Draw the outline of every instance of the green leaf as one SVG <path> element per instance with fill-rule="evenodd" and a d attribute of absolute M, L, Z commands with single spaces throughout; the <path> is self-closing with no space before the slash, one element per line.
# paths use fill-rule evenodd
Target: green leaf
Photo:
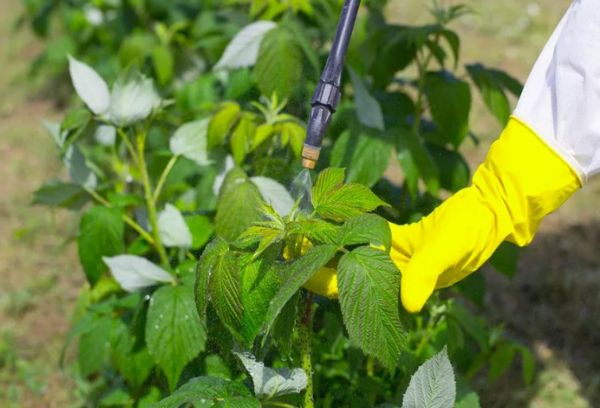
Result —
<path fill-rule="evenodd" d="M 106 266 L 102 261 L 102 257 L 120 254 L 124 252 L 124 224 L 121 209 L 101 207 L 97 206 L 92 208 L 85 212 L 80 222 L 79 231 L 77 242 L 79 258 L 89 283 L 93 286 L 107 270 Z"/>
<path fill-rule="evenodd" d="M 154 46 L 154 39 L 151 35 L 143 33 L 136 33 L 126 37 L 122 42 L 118 52 L 120 66 L 124 68 L 126 67 L 133 66 L 141 67 L 143 65 L 144 61 Z"/>
<path fill-rule="evenodd" d="M 510 105 L 505 93 L 500 83 L 497 82 L 493 73 L 480 64 L 466 65 L 468 73 L 480 92 L 485 104 L 490 111 L 496 118 L 503 127 L 508 121 L 511 111 Z"/>
<path fill-rule="evenodd" d="M 108 317 L 95 317 L 89 330 L 82 334 L 79 341 L 78 356 L 79 369 L 82 376 L 87 377 L 94 373 L 99 372 L 107 362 L 109 356 L 111 335 L 113 327 L 113 320 Z"/>
<path fill-rule="evenodd" d="M 134 402 L 133 397 L 123 388 L 117 388 L 111 390 L 101 398 L 98 405 L 100 408 L 109 407 L 116 407 L 131 406 Z"/>
<path fill-rule="evenodd" d="M 176 130 L 169 142 L 171 152 L 175 155 L 181 155 L 193 161 L 200 166 L 210 165 L 212 161 L 208 158 L 207 143 L 207 134 L 209 123 L 209 119 L 202 119 L 196 121 L 185 123 Z"/>
<path fill-rule="evenodd" d="M 148 352 L 147 347 L 136 347 L 136 339 L 131 334 L 128 327 L 120 321 L 115 336 L 116 339 L 112 349 L 112 359 L 115 366 L 131 387 L 135 389 L 141 387 L 150 374 L 154 366 L 154 362 Z"/>
<path fill-rule="evenodd" d="M 61 131 L 68 134 L 68 131 L 72 131 L 81 129 L 85 126 L 92 120 L 92 116 L 88 110 L 84 108 L 76 109 L 69 112 L 61 123 L 60 128 Z M 63 137 L 60 134 L 59 137 Z M 63 136 L 67 138 L 67 135 Z M 63 147 L 60 144 L 59 147 Z M 55 136 L 55 140 L 57 139 Z M 57 142 L 57 144 L 61 142 Z"/>
<path fill-rule="evenodd" d="M 178 389 L 170 396 L 153 405 L 152 408 L 177 408 L 185 405 L 197 403 L 204 400 L 205 404 L 201 407 L 216 407 L 216 401 L 220 401 L 227 404 L 229 402 L 241 402 L 237 398 L 242 397 L 243 405 L 229 405 L 230 408 L 260 408 L 260 402 L 252 398 L 250 391 L 240 384 L 219 378 L 213 377 L 197 377 L 190 380 Z"/>
<path fill-rule="evenodd" d="M 454 59 L 454 66 L 456 67 L 458 63 L 459 59 L 460 43 L 460 39 L 458 35 L 454 31 L 446 29 L 439 30 L 439 34 L 446 40 L 452 52 Z"/>
<path fill-rule="evenodd" d="M 527 347 L 521 346 L 517 346 L 516 349 L 520 352 L 522 361 L 522 374 L 525 385 L 531 385 L 533 381 L 535 373 L 535 360 L 533 355 L 531 351 Z"/>
<path fill-rule="evenodd" d="M 254 223 L 260 220 L 262 216 L 260 209 L 264 203 L 256 186 L 249 180 L 242 170 L 236 169 L 232 169 L 227 175 L 224 182 L 218 204 L 216 218 L 215 217 L 217 235 L 231 242 L 235 241 L 240 235 Z"/>
<path fill-rule="evenodd" d="M 214 70 L 225 69 L 233 69 L 251 66 L 256 63 L 261 45 L 266 34 L 278 26 L 270 21 L 257 21 L 246 26 L 236 34 L 232 40 L 227 46 L 222 56 L 215 66 Z"/>
<path fill-rule="evenodd" d="M 262 94 L 269 96 L 275 93 L 282 99 L 288 97 L 298 85 L 301 81 L 302 71 L 302 52 L 292 34 L 286 28 L 277 28 L 267 33 L 262 41 L 256 65 L 254 71 L 258 86 Z"/>
<path fill-rule="evenodd" d="M 243 306 L 243 313 L 241 329 L 241 334 L 247 345 L 251 345 L 263 326 L 264 320 L 271 300 L 275 295 L 279 289 L 282 279 L 280 271 L 268 257 L 263 257 L 242 267 L 241 276 L 241 298 Z"/>
<path fill-rule="evenodd" d="M 381 89 L 385 89 L 392 80 L 397 72 L 403 70 L 413 61 L 417 48 L 414 43 L 408 40 L 406 35 L 407 27 L 389 25 L 385 25 L 373 31 L 368 39 L 364 44 L 360 54 L 368 60 L 369 72 L 374 81 L 374 87 Z"/>
<path fill-rule="evenodd" d="M 168 381 L 170 390 L 175 389 L 183 368 L 205 348 L 206 336 L 205 329 L 198 315 L 194 302 L 194 296 L 191 289 L 183 285 L 161 287 L 152 296 L 147 316 L 145 335 L 149 352 L 158 366 L 162 369 Z"/>
<path fill-rule="evenodd" d="M 185 221 L 192 235 L 192 249 L 198 249 L 204 246 L 210 239 L 214 233 L 215 228 L 209 217 L 202 215 L 194 215 L 190 216 L 186 216 Z"/>
<path fill-rule="evenodd" d="M 383 218 L 374 214 L 363 214 L 346 222 L 341 229 L 339 233 L 337 242 L 345 246 L 363 244 L 369 244 L 375 246 L 384 246 L 385 250 L 389 250 L 391 243 L 391 232 L 387 221 Z"/>
<path fill-rule="evenodd" d="M 254 394 L 260 398 L 271 398 L 288 394 L 299 393 L 306 388 L 307 382 L 307 376 L 304 370 L 299 368 L 290 369 L 288 368 L 274 368 L 266 367 L 263 362 L 257 361 L 255 357 L 249 353 L 235 353 L 251 376 L 254 387 Z"/>
<path fill-rule="evenodd" d="M 390 369 L 395 367 L 399 358 L 405 339 L 401 326 L 399 311 L 399 300 L 400 274 L 386 252 L 370 247 L 360 247 L 344 255 L 340 260 L 338 267 L 338 283 L 343 320 L 348 332 L 350 339 L 357 343 L 366 353 L 374 356 Z"/>
<path fill-rule="evenodd" d="M 365 81 L 354 71 L 354 70 L 349 69 L 351 79 L 354 89 L 354 98 L 357 116 L 361 124 L 368 127 L 380 130 L 384 130 L 384 119 L 382 109 L 379 103 L 371 94 Z"/>
<path fill-rule="evenodd" d="M 382 136 L 374 131 L 360 131 L 357 129 L 349 129 L 339 136 L 334 145 L 331 155 L 330 162 L 333 167 L 346 167 L 348 182 L 357 182 L 371 187 L 382 177 L 388 165 L 391 156 L 390 151 L 391 147 Z"/>
<path fill-rule="evenodd" d="M 216 238 L 207 245 L 198 263 L 196 274 L 195 293 L 195 298 L 198 314 L 203 322 L 206 318 L 206 309 L 209 298 L 209 286 L 215 263 L 230 249 L 226 242 L 218 238 Z"/>
<path fill-rule="evenodd" d="M 240 267 L 240 260 L 233 252 L 227 251 L 215 259 L 208 287 L 212 303 L 221 321 L 234 335 L 238 334 L 241 326 L 243 307 L 241 298 Z"/>
<path fill-rule="evenodd" d="M 52 181 L 43 185 L 37 190 L 34 193 L 33 200 L 33 204 L 40 204 L 67 208 L 75 210 L 81 208 L 85 203 L 89 201 L 89 196 L 80 185 L 72 183 L 66 183 L 58 181 Z"/>
<path fill-rule="evenodd" d="M 106 83 L 97 73 L 97 72 L 87 65 L 69 56 L 69 71 L 74 88 L 81 99 L 88 107 L 93 112 L 99 116 L 107 112 L 110 104 L 110 96 L 108 87 Z"/>
<path fill-rule="evenodd" d="M 484 320 L 475 316 L 467 309 L 463 306 L 455 302 L 450 302 L 448 305 L 447 312 L 449 317 L 457 321 L 462 327 L 466 333 L 476 341 L 483 352 L 489 351 L 489 338 L 488 331 L 486 328 Z"/>
<path fill-rule="evenodd" d="M 173 78 L 174 66 L 175 63 L 173 55 L 171 51 L 167 46 L 162 45 L 158 45 L 152 48 L 152 60 L 155 73 L 158 80 L 159 84 L 164 85 L 166 84 Z"/>
<path fill-rule="evenodd" d="M 469 127 L 469 116 L 471 105 L 471 97 L 470 88 L 468 83 L 455 77 L 447 71 L 442 71 L 438 72 L 429 72 L 426 76 L 425 87 L 425 91 L 429 104 L 431 114 L 438 128 L 438 139 L 444 143 L 450 143 L 456 148 L 458 148 L 467 135 Z"/>
<path fill-rule="evenodd" d="M 320 245 L 311 248 L 300 258 L 285 266 L 284 282 L 273 299 L 271 301 L 264 320 L 263 332 L 268 333 L 279 314 L 287 303 L 295 294 L 320 268 L 324 266 L 333 258 L 337 251 L 336 245 Z"/>
<path fill-rule="evenodd" d="M 302 235 L 309 239 L 312 242 L 320 243 L 337 244 L 338 235 L 339 231 L 339 227 L 326 221 L 315 218 L 314 219 L 300 220 L 291 222 L 287 226 L 289 234 L 295 234 Z"/>
<path fill-rule="evenodd" d="M 456 393 L 456 385 L 454 372 L 448 357 L 446 347 L 442 351 L 424 363 L 411 378 L 409 385 L 404 395 L 403 400 L 402 408 L 453 408 L 455 403 Z"/>
<path fill-rule="evenodd" d="M 97 186 L 97 177 L 88 166 L 86 158 L 77 145 L 71 144 L 66 151 L 63 157 L 63 161 L 66 166 L 72 181 L 80 185 L 86 189 L 95 190 Z"/>
<path fill-rule="evenodd" d="M 367 187 L 360 184 L 351 183 L 344 185 L 337 185 L 337 188 L 329 189 L 326 194 L 319 193 L 316 197 L 313 189 L 313 203 L 316 213 L 324 218 L 330 219 L 334 221 L 343 221 L 374 210 L 380 206 L 390 206 L 380 199 Z"/>
<path fill-rule="evenodd" d="M 235 160 L 236 164 L 240 165 L 251 150 L 251 146 L 257 126 L 252 115 L 242 114 L 237 125 L 231 134 L 230 143 L 231 151 Z"/>
<path fill-rule="evenodd" d="M 208 129 L 208 148 L 212 148 L 216 146 L 221 145 L 239 120 L 241 110 L 239 105 L 234 102 L 224 102 L 213 116 L 210 121 Z"/>
<path fill-rule="evenodd" d="M 410 130 L 406 129 L 400 129 L 396 141 L 396 147 L 400 164 L 404 171 L 407 181 L 407 186 L 412 196 L 416 196 L 418 191 L 418 182 L 420 176 L 422 178 L 428 191 L 433 195 L 437 195 L 440 185 L 440 174 L 436 164 L 430 154 L 416 134 Z"/>
<path fill-rule="evenodd" d="M 429 153 L 439 171 L 439 180 L 441 187 L 451 192 L 455 192 L 469 185 L 470 175 L 470 171 L 467 163 L 463 157 L 458 153 L 432 144 L 426 146 Z"/>
<path fill-rule="evenodd" d="M 509 278 L 513 278 L 517 270 L 520 251 L 521 251 L 519 247 L 509 242 L 503 242 L 496 250 L 489 261 L 496 270 Z"/>
<path fill-rule="evenodd" d="M 490 360 L 489 378 L 492 382 L 496 380 L 506 372 L 511 365 L 513 361 L 515 353 L 515 348 L 513 344 L 509 343 L 501 343 L 491 355 Z"/>
<path fill-rule="evenodd" d="M 324 170 L 319 174 L 313 188 L 311 197 L 313 205 L 314 206 L 326 198 L 329 194 L 343 185 L 345 174 L 345 170 L 341 168 L 335 168 L 331 167 Z"/>

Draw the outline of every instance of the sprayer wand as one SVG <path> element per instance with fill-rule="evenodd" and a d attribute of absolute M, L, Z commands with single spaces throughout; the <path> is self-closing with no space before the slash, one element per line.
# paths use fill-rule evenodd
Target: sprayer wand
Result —
<path fill-rule="evenodd" d="M 323 139 L 341 97 L 341 78 L 346 54 L 353 30 L 359 6 L 361 0 L 346 0 L 343 7 L 335 38 L 325 67 L 315 91 L 311 103 L 312 107 L 307 128 L 307 134 L 302 154 L 302 165 L 308 169 L 314 169 L 319 158 Z"/>

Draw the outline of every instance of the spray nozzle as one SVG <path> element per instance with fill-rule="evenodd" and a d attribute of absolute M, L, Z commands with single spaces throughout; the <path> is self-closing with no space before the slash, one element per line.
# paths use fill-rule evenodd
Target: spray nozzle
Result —
<path fill-rule="evenodd" d="M 336 109 L 341 97 L 341 79 L 344 62 L 359 6 L 361 0 L 346 0 L 343 7 L 335 38 L 326 65 L 316 89 L 311 102 L 312 107 L 307 128 L 307 135 L 302 154 L 302 165 L 308 169 L 313 169 L 319 159 L 323 138 L 331 121 L 332 116 Z"/>

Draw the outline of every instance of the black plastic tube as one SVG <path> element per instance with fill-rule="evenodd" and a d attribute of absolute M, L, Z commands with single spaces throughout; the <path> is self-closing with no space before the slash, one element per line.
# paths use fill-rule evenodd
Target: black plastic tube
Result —
<path fill-rule="evenodd" d="M 307 153 L 305 159 L 316 161 L 322 144 L 323 138 L 331 121 L 332 115 L 336 109 L 341 97 L 341 79 L 348 46 L 351 38 L 361 0 L 346 0 L 343 7 L 332 47 L 325 67 L 312 99 L 312 107 L 307 128 L 307 136 L 305 142 L 305 149 Z"/>

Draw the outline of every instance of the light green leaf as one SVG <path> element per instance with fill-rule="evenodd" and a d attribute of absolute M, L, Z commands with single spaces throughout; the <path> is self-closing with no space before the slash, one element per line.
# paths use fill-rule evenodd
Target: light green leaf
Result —
<path fill-rule="evenodd" d="M 399 302 L 400 274 L 386 252 L 370 247 L 360 247 L 345 255 L 341 258 L 338 267 L 338 283 L 343 320 L 350 336 L 366 353 L 374 356 L 390 369 L 395 367 L 406 338 L 402 332 L 399 312 Z"/>
<path fill-rule="evenodd" d="M 337 251 L 336 245 L 319 245 L 308 250 L 305 255 L 286 266 L 286 279 L 271 302 L 265 317 L 265 322 L 263 330 L 266 334 L 269 332 L 275 320 L 286 304 L 303 285 L 322 267 L 333 258 Z"/>
<path fill-rule="evenodd" d="M 251 376 L 254 387 L 254 394 L 260 398 L 271 398 L 288 394 L 299 393 L 306 388 L 307 382 L 307 376 L 303 369 L 297 368 L 292 369 L 286 368 L 281 368 L 275 369 L 265 366 L 263 362 L 257 361 L 255 357 L 249 353 L 235 353 Z"/>
<path fill-rule="evenodd" d="M 224 69 L 233 69 L 251 66 L 256 63 L 261 43 L 265 35 L 270 31 L 274 29 L 277 25 L 270 21 L 259 21 L 248 25 L 241 30 L 232 40 L 227 46 L 224 53 L 213 69 L 215 70 Z"/>
<path fill-rule="evenodd" d="M 178 389 L 170 396 L 153 405 L 152 408 L 176 408 L 190 404 L 198 404 L 204 402 L 201 408 L 215 407 L 215 401 L 219 400 L 226 403 L 231 400 L 238 402 L 234 398 L 247 398 L 244 405 L 232 405 L 231 408 L 260 408 L 260 401 L 251 398 L 251 392 L 242 385 L 238 383 L 215 377 L 197 377 L 190 380 Z M 253 400 L 252 404 L 248 400 Z"/>
<path fill-rule="evenodd" d="M 210 120 L 208 131 L 208 147 L 210 148 L 222 144 L 239 120 L 241 109 L 238 103 L 232 102 L 226 102 L 221 105 L 219 109 Z"/>
<path fill-rule="evenodd" d="M 286 188 L 277 181 L 267 177 L 257 176 L 255 177 L 251 177 L 250 179 L 257 187 L 265 202 L 273 207 L 273 208 L 279 215 L 284 216 L 288 215 L 294 206 L 294 201 Z"/>
<path fill-rule="evenodd" d="M 102 257 L 103 261 L 109 268 L 113 276 L 124 290 L 129 292 L 133 292 L 149 286 L 155 285 L 158 283 L 174 283 L 174 278 L 170 274 L 148 260 L 142 257 L 131 255 L 119 255 L 112 257 Z"/>
<path fill-rule="evenodd" d="M 382 136 L 377 134 L 373 131 L 361 131 L 352 129 L 346 131 L 339 136 L 334 145 L 331 155 L 330 161 L 332 166 L 346 168 L 347 174 L 346 181 L 360 183 L 370 187 L 377 183 L 383 175 L 388 165 L 391 155 L 390 151 L 391 147 Z"/>
<path fill-rule="evenodd" d="M 172 136 L 169 142 L 171 152 L 175 155 L 181 155 L 193 161 L 201 166 L 209 165 L 212 161 L 209 159 L 207 149 L 207 133 L 209 122 L 208 118 L 196 121 L 187 123 L 179 127 Z"/>
<path fill-rule="evenodd" d="M 97 206 L 92 208 L 85 212 L 80 222 L 77 243 L 79 258 L 89 283 L 93 286 L 107 269 L 106 265 L 102 261 L 102 257 L 116 255 L 124 252 L 124 223 L 122 217 L 122 213 L 119 209 L 102 207 Z"/>
<path fill-rule="evenodd" d="M 456 393 L 456 386 L 454 372 L 448 357 L 445 347 L 442 351 L 419 367 L 417 371 L 412 377 L 407 390 L 404 395 L 402 408 L 420 408 L 424 407 L 433 408 L 453 408 L 455 403 Z"/>
<path fill-rule="evenodd" d="M 242 114 L 238 123 L 232 133 L 230 140 L 230 145 L 231 151 L 235 160 L 236 164 L 240 165 L 244 160 L 246 156 L 251 150 L 251 144 L 257 127 L 251 115 Z"/>
<path fill-rule="evenodd" d="M 351 183 L 344 185 L 337 189 L 332 191 L 329 195 L 321 199 L 319 203 L 315 207 L 315 212 L 324 218 L 330 219 L 334 221 L 344 221 L 374 210 L 380 206 L 390 206 L 377 197 L 370 189 L 363 185 Z"/>
<path fill-rule="evenodd" d="M 108 111 L 110 103 L 110 96 L 108 87 L 106 83 L 92 68 L 70 56 L 69 57 L 69 71 L 74 88 L 81 99 L 88 107 L 93 112 L 97 115 L 103 115 Z"/>
<path fill-rule="evenodd" d="M 317 206 L 322 201 L 332 192 L 342 186 L 344 182 L 345 170 L 341 168 L 335 168 L 331 167 L 324 170 L 319 174 L 313 188 L 311 197 L 313 206 Z"/>
<path fill-rule="evenodd" d="M 162 102 L 160 97 L 154 87 L 152 80 L 135 71 L 130 71 L 129 73 L 118 78 L 113 86 L 111 94 L 109 116 L 111 121 L 116 125 L 121 127 L 130 125 L 145 119 L 156 109 L 160 106 Z"/>
<path fill-rule="evenodd" d="M 302 52 L 292 34 L 286 29 L 282 28 L 278 28 L 267 33 L 262 42 L 254 71 L 255 76 L 260 90 L 263 95 L 270 96 L 274 93 L 282 99 L 288 97 L 298 85 L 301 82 L 303 57 Z"/>
<path fill-rule="evenodd" d="M 174 65 L 175 63 L 173 55 L 171 51 L 167 46 L 162 45 L 158 45 L 153 47 L 151 55 L 155 73 L 159 83 L 162 85 L 166 84 L 172 79 L 174 70 Z"/>
<path fill-rule="evenodd" d="M 209 279 L 208 285 L 211 301 L 222 323 L 236 336 L 239 332 L 241 325 L 243 309 L 241 298 L 240 259 L 232 252 L 228 251 L 221 254 L 214 260 Z"/>
<path fill-rule="evenodd" d="M 382 109 L 379 103 L 370 93 L 366 83 L 354 70 L 349 69 L 350 76 L 354 87 L 354 97 L 356 113 L 360 122 L 365 126 L 380 130 L 384 130 L 384 119 Z"/>
<path fill-rule="evenodd" d="M 210 239 L 214 233 L 215 228 L 209 217 L 202 215 L 194 215 L 190 216 L 186 216 L 185 221 L 192 235 L 192 249 L 198 249 L 204 246 Z"/>
<path fill-rule="evenodd" d="M 375 246 L 384 246 L 385 250 L 389 250 L 391 243 L 391 232 L 388 222 L 383 218 L 374 214 L 364 214 L 346 222 L 342 227 L 339 233 L 337 242 L 345 246 L 363 244 L 369 244 Z"/>
<path fill-rule="evenodd" d="M 161 241 L 166 247 L 192 248 L 192 235 L 180 211 L 176 207 L 171 204 L 167 203 L 164 210 L 159 213 L 158 218 L 158 228 Z"/>
<path fill-rule="evenodd" d="M 160 366 L 166 376 L 171 390 L 175 389 L 183 368 L 205 348 L 206 336 L 205 330 L 199 317 L 194 302 L 194 296 L 191 289 L 183 285 L 176 286 L 165 286 L 157 290 L 152 296 L 147 315 L 145 335 L 148 349 L 155 362 Z"/>

